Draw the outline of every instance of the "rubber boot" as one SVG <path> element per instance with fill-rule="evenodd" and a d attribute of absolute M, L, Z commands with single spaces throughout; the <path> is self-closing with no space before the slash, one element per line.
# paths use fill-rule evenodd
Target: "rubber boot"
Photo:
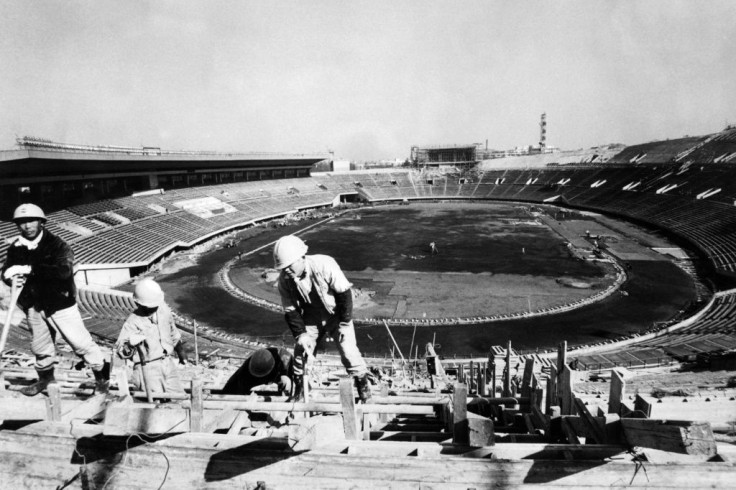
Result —
<path fill-rule="evenodd" d="M 365 404 L 371 400 L 372 396 L 370 385 L 367 374 L 363 374 L 362 376 L 356 377 L 354 382 L 358 392 L 359 399 Z"/>
<path fill-rule="evenodd" d="M 42 371 L 38 371 L 38 380 L 34 384 L 24 387 L 19 391 L 24 395 L 29 396 L 33 396 L 37 395 L 46 389 L 49 384 L 56 381 L 54 375 L 54 369 L 53 368 L 46 370 Z"/>
<path fill-rule="evenodd" d="M 303 376 L 295 376 L 293 384 L 294 386 L 293 393 L 287 400 L 287 402 L 303 402 L 304 400 L 303 386 L 304 380 Z"/>

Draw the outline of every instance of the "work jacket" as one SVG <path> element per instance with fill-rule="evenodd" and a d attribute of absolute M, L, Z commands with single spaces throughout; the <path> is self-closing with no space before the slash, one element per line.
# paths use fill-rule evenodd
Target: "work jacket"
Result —
<path fill-rule="evenodd" d="M 303 332 L 303 318 L 305 311 L 315 308 L 323 308 L 328 315 L 334 315 L 337 303 L 334 295 L 342 295 L 347 292 L 350 297 L 347 305 L 343 305 L 343 311 L 340 311 L 341 321 L 350 321 L 352 314 L 352 293 L 350 289 L 353 285 L 347 279 L 334 258 L 327 255 L 308 255 L 303 258 L 306 262 L 306 273 L 311 283 L 312 288 L 310 296 L 316 296 L 321 304 L 310 303 L 303 297 L 294 281 L 283 270 L 279 276 L 279 292 L 281 296 L 281 304 L 292 332 L 296 336 Z M 294 314 L 298 314 L 299 320 L 293 318 Z"/>
<path fill-rule="evenodd" d="M 140 334 L 145 336 L 145 342 L 142 346 L 146 362 L 160 359 L 173 354 L 176 346 L 181 339 L 181 334 L 175 324 L 171 310 L 166 304 L 162 303 L 157 310 L 150 315 L 144 316 L 139 308 L 129 315 L 121 329 L 115 348 L 121 357 L 127 357 L 128 348 L 126 343 L 132 334 Z M 137 364 L 141 362 L 136 349 L 133 359 Z"/>
<path fill-rule="evenodd" d="M 31 250 L 17 240 L 8 248 L 6 261 L 2 269 L 2 276 L 6 284 L 11 285 L 11 279 L 4 279 L 4 274 L 7 268 L 16 265 L 30 265 L 31 269 L 18 301 L 18 305 L 25 310 L 33 307 L 49 316 L 60 310 L 68 308 L 76 304 L 76 288 L 73 275 L 74 256 L 71 247 L 63 240 L 43 228 L 41 238 L 36 249 Z"/>

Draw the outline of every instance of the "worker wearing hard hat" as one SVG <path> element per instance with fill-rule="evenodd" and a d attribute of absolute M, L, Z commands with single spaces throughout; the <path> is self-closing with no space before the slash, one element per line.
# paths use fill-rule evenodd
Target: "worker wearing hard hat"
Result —
<path fill-rule="evenodd" d="M 223 394 L 237 394 L 244 395 L 249 394 L 256 387 L 275 383 L 280 394 L 288 396 L 292 394 L 294 364 L 292 355 L 287 349 L 271 347 L 255 351 L 228 380 L 222 390 Z"/>
<path fill-rule="evenodd" d="M 187 364 L 180 333 L 175 325 L 170 308 L 164 302 L 164 293 L 159 285 L 153 279 L 145 278 L 137 282 L 134 291 L 133 298 L 137 306 L 136 310 L 126 319 L 115 346 L 115 350 L 120 357 L 132 361 L 134 376 L 130 383 L 134 388 L 145 387 L 152 392 L 185 393 L 177 370 L 176 364 L 172 357 L 175 353 L 182 364 Z"/>
<path fill-rule="evenodd" d="M 35 366 L 38 373 L 38 381 L 20 390 L 24 395 L 33 396 L 42 392 L 50 383 L 55 381 L 54 368 L 57 362 L 55 342 L 57 334 L 61 335 L 76 354 L 83 358 L 93 371 L 95 378 L 95 387 L 98 392 L 108 391 L 109 364 L 105 363 L 102 352 L 85 327 L 76 302 L 76 288 L 73 275 L 74 252 L 65 241 L 45 229 L 46 217 L 42 209 L 35 204 L 22 204 L 15 209 L 13 219 L 21 235 L 8 248 L 6 261 L 2 268 L 2 278 L 6 284 L 22 290 L 18 299 L 18 305 L 26 314 L 32 334 L 31 350 L 36 359 Z"/>
<path fill-rule="evenodd" d="M 352 316 L 353 311 L 352 286 L 335 260 L 327 255 L 306 255 L 308 247 L 299 237 L 289 235 L 278 239 L 273 250 L 275 268 L 280 270 L 278 285 L 286 321 L 296 340 L 294 370 L 296 387 L 293 399 L 302 398 L 302 383 L 299 379 L 303 376 L 305 357 L 313 356 L 318 340 L 328 334 L 336 341 L 342 362 L 348 373 L 354 377 L 360 400 L 366 403 L 371 397 L 366 364 L 357 346 Z"/>

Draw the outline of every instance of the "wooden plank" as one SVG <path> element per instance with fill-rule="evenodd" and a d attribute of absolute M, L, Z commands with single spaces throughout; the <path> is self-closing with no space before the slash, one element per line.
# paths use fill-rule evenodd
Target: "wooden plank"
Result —
<path fill-rule="evenodd" d="M 61 397 L 60 388 L 57 383 L 50 383 L 47 387 L 48 398 L 46 399 L 47 413 L 47 419 L 51 421 L 61 421 Z"/>
<path fill-rule="evenodd" d="M 651 404 L 639 395 L 637 394 L 635 398 L 634 405 L 634 411 L 640 413 L 643 417 L 647 418 L 651 416 L 652 406 Z"/>
<path fill-rule="evenodd" d="M 238 435 L 243 427 L 250 424 L 250 419 L 248 413 L 244 411 L 238 411 L 236 416 L 227 433 L 229 435 Z"/>
<path fill-rule="evenodd" d="M 346 439 L 351 440 L 356 440 L 360 439 L 359 417 L 356 411 L 353 390 L 353 378 L 344 378 L 340 380 L 340 394 L 342 410 L 344 434 Z"/>
<path fill-rule="evenodd" d="M 343 426 L 343 418 L 335 415 L 327 416 L 320 415 L 318 416 L 296 420 L 288 426 L 288 443 L 290 448 L 295 452 L 312 450 L 320 445 L 325 444 L 332 443 L 336 441 L 345 441 L 346 435 Z"/>
<path fill-rule="evenodd" d="M 594 442 L 598 444 L 604 444 L 608 442 L 605 433 L 598 424 L 596 420 L 589 411 L 587 407 L 581 399 L 575 397 L 574 402 L 575 406 L 586 429 L 586 433 L 590 435 Z"/>
<path fill-rule="evenodd" d="M 190 411 L 182 408 L 172 408 L 160 409 L 149 404 L 142 407 L 130 405 L 123 405 L 115 403 L 110 405 L 106 408 L 103 434 L 108 435 L 127 435 L 135 433 L 156 434 L 169 434 L 189 431 L 190 426 Z"/>
<path fill-rule="evenodd" d="M 453 444 L 467 445 L 469 442 L 469 431 L 467 405 L 467 385 L 460 383 L 456 383 L 454 389 L 453 412 Z"/>
<path fill-rule="evenodd" d="M 69 410 L 61 416 L 60 420 L 64 422 L 68 422 L 72 420 L 85 420 L 94 419 L 105 412 L 107 401 L 107 394 L 99 394 L 91 397 Z"/>
<path fill-rule="evenodd" d="M 557 364 L 557 372 L 561 375 L 563 371 L 563 367 L 567 366 L 567 341 L 563 341 L 558 345 Z"/>
<path fill-rule="evenodd" d="M 213 432 L 224 426 L 225 427 L 231 428 L 239 413 L 244 413 L 230 409 L 225 409 L 220 411 L 205 424 L 204 423 L 201 431 L 206 433 Z"/>
<path fill-rule="evenodd" d="M 335 489 L 391 487 L 461 490 L 499 486 L 506 488 L 542 487 L 599 488 L 603 485 L 690 489 L 695 481 L 702 487 L 729 488 L 733 485 L 733 465 L 720 463 L 646 464 L 645 468 L 633 465 L 630 457 L 619 447 L 595 447 L 534 444 L 506 444 L 475 450 L 476 457 L 466 448 L 434 444 L 364 441 L 337 442 L 302 453 L 266 451 L 253 438 L 206 434 L 184 434 L 165 438 L 150 444 L 126 444 L 124 439 L 99 437 L 42 437 L 1 430 L 0 435 L 0 479 L 7 488 L 53 488 L 59 485 L 61 475 L 75 475 L 86 457 L 91 487 L 102 488 L 107 482 L 108 488 L 149 488 L 164 483 L 164 488 L 248 488 L 258 481 L 265 481 L 269 488 L 330 488 Z M 563 450 L 569 450 L 574 460 L 565 462 L 559 459 Z M 463 452 L 434 457 L 451 449 Z M 523 459 L 525 454 L 540 454 Z M 17 471 L 31 467 L 34 471 Z"/>
<path fill-rule="evenodd" d="M 557 392 L 557 370 L 554 365 L 550 365 L 550 371 L 549 376 L 547 380 L 547 388 L 545 402 L 545 413 L 551 414 L 551 406 L 557 406 L 559 403 Z"/>
<path fill-rule="evenodd" d="M 561 411 L 562 415 L 573 415 L 573 402 L 572 379 L 572 373 L 568 365 L 564 365 L 561 372 L 560 381 L 558 387 L 558 391 L 560 402 Z"/>
<path fill-rule="evenodd" d="M 203 428 L 203 383 L 201 378 L 195 377 L 191 382 L 191 401 L 190 432 L 200 432 Z"/>
<path fill-rule="evenodd" d="M 382 397 L 388 397 L 389 393 L 389 389 L 387 384 L 381 384 L 380 395 Z M 392 418 L 392 414 L 379 414 L 379 422 L 387 422 Z"/>
<path fill-rule="evenodd" d="M 480 364 L 480 368 L 478 371 L 478 377 L 477 381 L 478 389 L 478 394 L 481 396 L 487 396 L 487 366 L 485 362 Z"/>
<path fill-rule="evenodd" d="M 629 445 L 685 454 L 713 456 L 717 453 L 716 443 L 710 424 L 706 422 L 678 421 L 670 421 L 651 419 L 636 419 L 622 418 L 621 422 L 626 440 Z"/>
<path fill-rule="evenodd" d="M 622 375 L 615 369 L 611 371 L 611 382 L 608 406 L 608 413 L 620 415 L 621 413 L 621 404 L 625 390 L 625 382 Z"/>
<path fill-rule="evenodd" d="M 525 361 L 521 389 L 521 396 L 530 396 L 531 389 L 532 377 L 534 373 L 535 365 L 535 359 L 532 357 Z"/>
<path fill-rule="evenodd" d="M 468 445 L 474 447 L 479 447 L 490 446 L 494 444 L 495 435 L 494 432 L 494 425 L 491 419 L 469 412 L 467 414 L 468 436 Z"/>

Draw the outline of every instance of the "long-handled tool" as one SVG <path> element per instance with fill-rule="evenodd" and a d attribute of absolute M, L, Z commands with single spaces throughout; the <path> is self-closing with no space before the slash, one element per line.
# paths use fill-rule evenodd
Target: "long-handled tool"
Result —
<path fill-rule="evenodd" d="M 9 332 L 13 313 L 17 304 L 18 299 L 23 289 L 23 286 L 17 287 L 14 279 L 11 288 L 11 295 L 6 317 L 0 339 L 0 356 L 4 350 Z"/>
<path fill-rule="evenodd" d="M 146 393 L 148 403 L 152 403 L 153 401 L 152 393 L 150 385 L 146 372 L 145 365 L 147 364 L 141 342 L 136 347 L 139 357 L 140 361 L 141 381 L 142 387 Z"/>

